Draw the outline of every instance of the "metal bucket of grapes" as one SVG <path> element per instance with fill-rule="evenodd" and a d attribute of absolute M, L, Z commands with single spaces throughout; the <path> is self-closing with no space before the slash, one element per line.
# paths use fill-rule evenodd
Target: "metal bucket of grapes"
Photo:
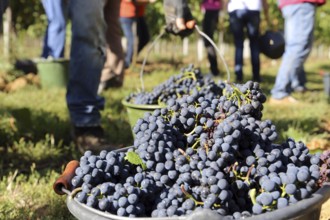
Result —
<path fill-rule="evenodd" d="M 142 105 L 130 103 L 125 100 L 123 100 L 122 103 L 126 108 L 128 115 L 129 122 L 132 129 L 139 118 L 143 118 L 144 114 L 148 112 L 151 112 L 157 109 L 159 109 L 162 107 L 159 105 Z"/>
<path fill-rule="evenodd" d="M 266 213 L 250 217 L 243 219 L 250 220 L 307 220 L 318 220 L 320 217 L 321 207 L 324 202 L 330 197 L 330 185 L 328 183 L 320 189 L 310 198 L 301 201 L 293 205 L 281 209 Z M 84 220 L 131 220 L 132 218 L 128 217 L 124 217 L 118 216 L 113 214 L 100 211 L 90 207 L 77 201 L 70 196 L 67 196 L 67 206 L 69 210 L 77 219 Z M 146 220 L 150 219 L 159 220 L 218 220 L 222 218 L 209 210 L 204 210 L 200 211 L 193 213 L 188 216 L 168 217 L 146 218 L 136 218 Z"/>
<path fill-rule="evenodd" d="M 315 220 L 320 218 L 322 204 L 330 198 L 330 183 L 324 183 L 322 187 L 309 197 L 289 206 L 272 211 L 257 215 L 250 216 L 242 219 L 251 220 L 281 220 L 279 219 L 288 220 Z M 67 195 L 66 203 L 69 210 L 73 216 L 80 220 L 128 220 L 133 218 L 131 217 L 124 217 L 113 214 L 90 207 L 78 201 L 76 197 L 77 189 L 71 191 L 70 185 L 76 169 L 79 165 L 79 161 L 71 161 L 66 167 L 65 171 L 63 173 L 57 180 L 54 185 L 54 191 L 58 194 Z M 216 212 L 214 212 L 208 209 L 199 209 L 186 216 L 164 217 L 159 217 L 155 218 L 149 217 L 137 217 L 137 219 L 146 220 L 152 219 L 163 220 L 209 220 L 230 219 L 219 216 Z M 117 150 L 118 151 L 126 152 L 128 148 Z"/>

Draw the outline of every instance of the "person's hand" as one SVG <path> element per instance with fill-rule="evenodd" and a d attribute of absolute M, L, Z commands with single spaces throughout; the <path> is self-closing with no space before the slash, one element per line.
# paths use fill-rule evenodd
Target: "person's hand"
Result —
<path fill-rule="evenodd" d="M 184 37 L 190 35 L 193 31 L 195 24 L 195 22 L 193 18 L 189 8 L 186 0 L 164 0 L 164 10 L 166 22 L 166 31 L 175 35 L 180 35 L 178 36 Z"/>
<path fill-rule="evenodd" d="M 158 0 L 149 0 L 149 3 L 153 3 L 157 1 Z"/>

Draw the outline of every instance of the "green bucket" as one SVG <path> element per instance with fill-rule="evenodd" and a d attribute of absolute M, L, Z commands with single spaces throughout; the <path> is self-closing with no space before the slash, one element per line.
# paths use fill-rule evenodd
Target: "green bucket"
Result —
<path fill-rule="evenodd" d="M 130 126 L 133 128 L 139 118 L 143 118 L 145 113 L 150 112 L 151 114 L 154 110 L 162 108 L 160 105 L 145 105 L 133 104 L 123 100 L 122 103 L 126 108 L 128 115 Z"/>
<path fill-rule="evenodd" d="M 66 88 L 68 80 L 69 68 L 69 60 L 67 59 L 62 58 L 60 59 L 37 59 L 33 61 L 37 64 L 36 65 L 38 70 L 38 74 L 40 79 L 41 87 L 45 89 L 57 87 L 58 88 Z"/>

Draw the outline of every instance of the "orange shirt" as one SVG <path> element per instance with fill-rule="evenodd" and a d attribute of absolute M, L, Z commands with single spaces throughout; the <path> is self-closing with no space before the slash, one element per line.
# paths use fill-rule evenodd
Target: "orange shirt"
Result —
<path fill-rule="evenodd" d="M 120 11 L 120 17 L 129 17 L 127 18 L 136 17 L 140 17 L 144 16 L 145 12 L 145 10 L 146 4 L 142 4 L 136 5 L 132 2 L 124 1 L 126 0 L 121 0 Z"/>

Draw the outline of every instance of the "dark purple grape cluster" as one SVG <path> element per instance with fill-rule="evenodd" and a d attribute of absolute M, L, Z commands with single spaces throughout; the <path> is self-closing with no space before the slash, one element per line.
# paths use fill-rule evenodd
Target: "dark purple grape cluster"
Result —
<path fill-rule="evenodd" d="M 221 94 L 206 98 L 203 90 L 194 90 L 188 95 L 167 99 L 167 107 L 156 110 L 139 119 L 133 129 L 135 136 L 133 145 L 125 152 L 101 151 L 99 155 L 92 155 L 89 150 L 80 158 L 80 166 L 76 170 L 76 175 L 72 180 L 72 185 L 78 192 L 75 196 L 77 200 L 91 207 L 120 216 L 139 217 L 165 217 L 189 215 L 194 211 L 209 209 L 229 219 L 237 219 L 259 214 L 288 206 L 308 197 L 318 189 L 329 174 L 329 155 L 311 154 L 304 143 L 295 141 L 290 138 L 280 144 L 275 143 L 277 136 L 276 128 L 270 120 L 261 120 L 263 105 L 266 99 L 257 83 L 250 81 L 244 84 L 225 84 Z M 324 169 L 319 167 L 326 162 Z"/>
<path fill-rule="evenodd" d="M 217 97 L 221 95 L 225 84 L 221 80 L 217 83 L 210 77 L 204 77 L 202 73 L 199 69 L 193 68 L 195 66 L 191 65 L 186 68 L 182 68 L 179 73 L 170 77 L 169 79 L 153 88 L 153 90 L 148 92 L 146 91 L 131 93 L 127 98 L 126 96 L 126 101 L 135 104 L 145 104 L 149 105 L 154 104 L 156 105 L 161 104 L 166 104 L 168 100 L 172 99 L 176 99 L 183 96 L 183 95 L 192 94 L 198 91 L 206 97 Z"/>

